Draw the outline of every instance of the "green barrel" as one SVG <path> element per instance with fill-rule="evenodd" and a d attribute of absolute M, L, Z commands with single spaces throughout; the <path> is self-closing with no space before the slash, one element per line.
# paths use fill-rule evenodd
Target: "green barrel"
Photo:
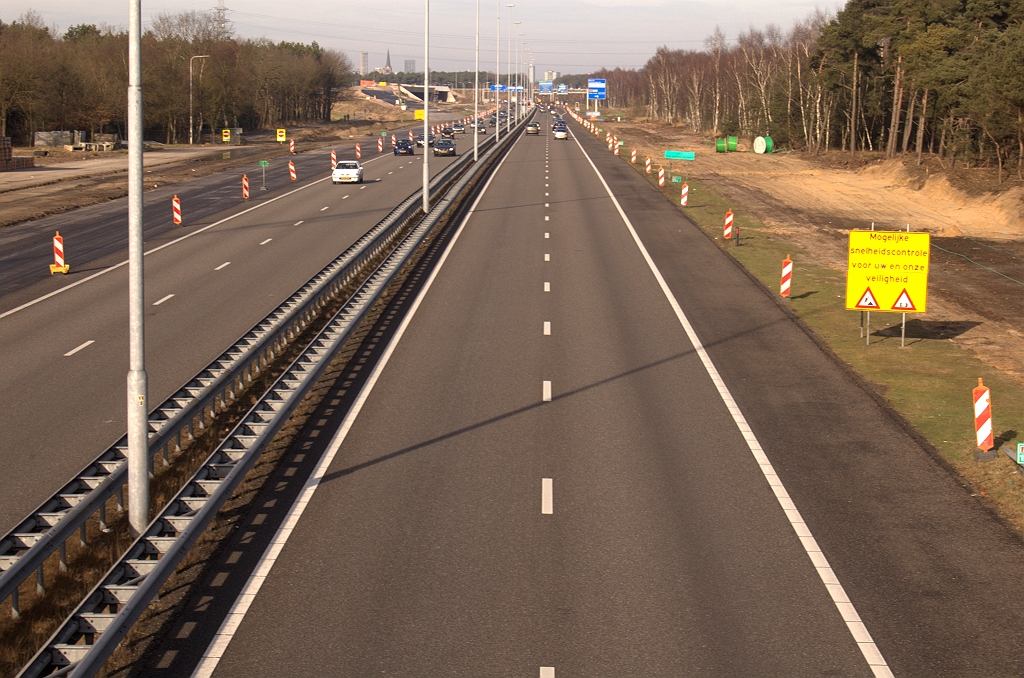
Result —
<path fill-rule="evenodd" d="M 716 141 L 716 152 L 721 153 L 725 153 L 727 149 L 727 143 L 726 139 L 722 138 L 718 138 Z"/>
<path fill-rule="evenodd" d="M 729 152 L 735 152 L 737 149 L 738 139 L 734 136 L 729 136 L 727 139 L 727 148 Z"/>
<path fill-rule="evenodd" d="M 769 137 L 764 137 L 766 145 L 765 154 L 773 152 L 773 140 Z"/>

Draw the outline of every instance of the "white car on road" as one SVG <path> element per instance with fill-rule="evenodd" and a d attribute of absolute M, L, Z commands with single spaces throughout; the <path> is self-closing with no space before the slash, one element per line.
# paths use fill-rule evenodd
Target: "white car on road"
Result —
<path fill-rule="evenodd" d="M 363 183 L 363 169 L 359 161 L 351 160 L 342 160 L 338 161 L 332 173 L 332 183 Z"/>
<path fill-rule="evenodd" d="M 568 139 L 568 133 L 566 127 L 556 127 L 553 132 L 555 139 Z"/>

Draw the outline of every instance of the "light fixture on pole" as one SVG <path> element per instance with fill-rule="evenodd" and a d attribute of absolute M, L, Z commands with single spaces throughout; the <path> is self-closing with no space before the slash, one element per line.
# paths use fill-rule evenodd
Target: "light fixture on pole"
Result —
<path fill-rule="evenodd" d="M 202 59 L 209 58 L 209 55 L 197 55 L 191 57 L 189 61 L 189 121 L 190 125 L 189 134 L 189 145 L 193 145 L 193 132 L 194 128 L 193 117 L 193 61 L 196 59 Z"/>

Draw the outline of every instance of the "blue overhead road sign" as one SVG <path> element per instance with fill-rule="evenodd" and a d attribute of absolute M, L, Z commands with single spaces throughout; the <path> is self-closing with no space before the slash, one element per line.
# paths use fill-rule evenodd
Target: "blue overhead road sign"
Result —
<path fill-rule="evenodd" d="M 505 92 L 507 88 L 506 89 L 506 85 L 491 85 L 490 87 L 490 91 L 494 92 L 496 91 L 501 92 Z"/>
<path fill-rule="evenodd" d="M 588 79 L 588 90 L 587 95 L 588 99 L 601 100 L 606 100 L 606 79 Z"/>

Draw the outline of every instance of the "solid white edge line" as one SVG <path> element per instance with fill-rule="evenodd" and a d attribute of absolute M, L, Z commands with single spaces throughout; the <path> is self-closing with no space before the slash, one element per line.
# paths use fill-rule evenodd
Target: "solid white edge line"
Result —
<path fill-rule="evenodd" d="M 153 302 L 153 306 L 158 306 L 174 297 L 176 295 L 174 294 L 169 294 L 154 303 Z"/>
<path fill-rule="evenodd" d="M 208 678 L 212 675 L 260 589 L 340 448 L 398 344 L 482 198 L 519 141 L 517 140 L 490 176 L 443 253 L 361 391 L 343 423 L 330 442 L 324 455 L 306 482 L 297 500 L 293 505 L 204 653 L 190 678 Z"/>
<path fill-rule="evenodd" d="M 863 656 L 876 678 L 893 678 L 891 671 L 820 549 L 746 420 L 678 302 L 606 181 L 578 140 L 574 139 L 602 184 L 677 317 L 748 447 L 785 514 Z"/>
<path fill-rule="evenodd" d="M 87 347 L 95 342 L 95 340 L 89 340 L 68 352 L 62 355 L 65 357 L 69 357 L 73 355 Z"/>
<path fill-rule="evenodd" d="M 219 225 L 312 186 L 332 178 L 327 176 L 266 201 L 255 205 L 235 214 L 229 216 L 205 227 L 184 235 L 148 251 L 144 252 L 144 256 L 150 255 L 187 239 L 195 236 Z M 128 264 L 128 259 L 97 272 L 87 277 L 14 308 L 0 314 L 0 319 L 6 317 L 73 288 Z M 366 162 L 382 159 L 378 157 Z"/>

